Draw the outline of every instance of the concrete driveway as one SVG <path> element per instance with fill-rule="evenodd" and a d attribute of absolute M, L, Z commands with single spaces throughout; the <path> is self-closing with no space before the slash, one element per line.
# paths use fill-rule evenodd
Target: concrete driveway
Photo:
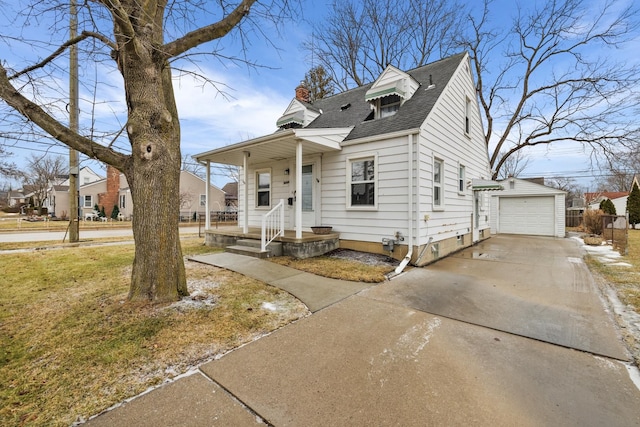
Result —
<path fill-rule="evenodd" d="M 574 240 L 526 236 L 499 235 L 461 252 L 444 259 L 426 268 L 414 269 L 385 285 L 372 289 L 364 294 L 369 298 L 401 305 L 440 316 L 554 344 L 620 360 L 629 360 L 629 355 L 622 345 L 596 284 L 583 261 L 581 249 Z"/>
<path fill-rule="evenodd" d="M 196 374 L 163 387 L 93 421 L 90 425 L 196 425 L 355 426 L 565 426 L 640 426 L 640 391 L 632 379 L 638 371 L 622 361 L 629 357 L 617 338 L 616 330 L 581 259 L 580 247 L 568 239 L 498 236 L 423 269 L 415 269 L 387 283 L 368 288 L 216 360 L 202 365 Z"/>

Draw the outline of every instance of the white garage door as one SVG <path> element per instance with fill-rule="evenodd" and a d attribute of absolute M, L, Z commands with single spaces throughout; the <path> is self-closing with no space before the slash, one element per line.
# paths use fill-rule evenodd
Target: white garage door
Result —
<path fill-rule="evenodd" d="M 555 201 L 554 197 L 500 197 L 499 202 L 499 233 L 551 236 L 555 236 L 554 216 Z"/>

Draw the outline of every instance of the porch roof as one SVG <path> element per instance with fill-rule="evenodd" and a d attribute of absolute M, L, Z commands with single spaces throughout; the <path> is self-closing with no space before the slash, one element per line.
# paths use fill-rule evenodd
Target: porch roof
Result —
<path fill-rule="evenodd" d="M 480 179 L 471 179 L 471 186 L 473 191 L 499 191 L 504 190 L 504 187 L 498 182 L 490 180 Z"/>
<path fill-rule="evenodd" d="M 207 162 L 231 165 L 242 166 L 245 151 L 249 154 L 248 162 L 251 164 L 295 158 L 297 142 L 302 142 L 302 150 L 305 155 L 341 150 L 341 143 L 350 133 L 353 127 L 343 128 L 300 128 L 278 131 L 272 134 L 252 139 L 216 149 L 193 156 L 195 160 L 201 163 Z"/>

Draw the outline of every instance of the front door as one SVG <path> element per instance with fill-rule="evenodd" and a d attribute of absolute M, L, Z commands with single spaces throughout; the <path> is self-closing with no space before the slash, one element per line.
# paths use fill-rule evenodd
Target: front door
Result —
<path fill-rule="evenodd" d="M 301 181 L 302 187 L 302 195 L 296 195 L 296 203 L 300 203 L 302 208 L 302 227 L 309 228 L 319 224 L 319 189 L 320 185 L 319 172 L 319 161 L 311 161 L 309 162 L 304 162 L 302 166 L 302 177 Z M 294 219 L 294 227 L 295 225 L 295 217 Z"/>

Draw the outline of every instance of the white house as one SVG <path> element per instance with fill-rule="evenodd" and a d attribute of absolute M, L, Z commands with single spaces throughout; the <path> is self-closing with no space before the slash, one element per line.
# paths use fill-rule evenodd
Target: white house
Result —
<path fill-rule="evenodd" d="M 565 237 L 565 202 L 566 192 L 526 180 L 514 178 L 509 178 L 500 182 L 505 190 L 491 194 L 491 234 L 520 234 L 559 237 Z"/>
<path fill-rule="evenodd" d="M 496 183 L 487 181 L 491 174 L 468 54 L 463 53 L 405 72 L 390 66 L 372 83 L 310 103 L 305 87 L 296 88 L 296 96 L 277 122 L 278 129 L 275 133 L 198 154 L 193 158 L 204 164 L 216 163 L 239 166 L 241 171 L 238 193 L 239 231 L 220 238 L 222 232 L 209 229 L 206 236 L 209 244 L 232 245 L 237 239 L 257 234 L 265 241 L 269 241 L 270 218 L 277 218 L 289 232 L 277 230 L 270 237 L 285 243 L 284 252 L 306 257 L 308 251 L 295 249 L 319 238 L 308 234 L 312 226 L 330 226 L 332 233 L 310 251 L 311 255 L 340 247 L 388 254 L 406 263 L 425 264 L 489 236 L 490 202 L 484 191 L 501 188 Z"/>

